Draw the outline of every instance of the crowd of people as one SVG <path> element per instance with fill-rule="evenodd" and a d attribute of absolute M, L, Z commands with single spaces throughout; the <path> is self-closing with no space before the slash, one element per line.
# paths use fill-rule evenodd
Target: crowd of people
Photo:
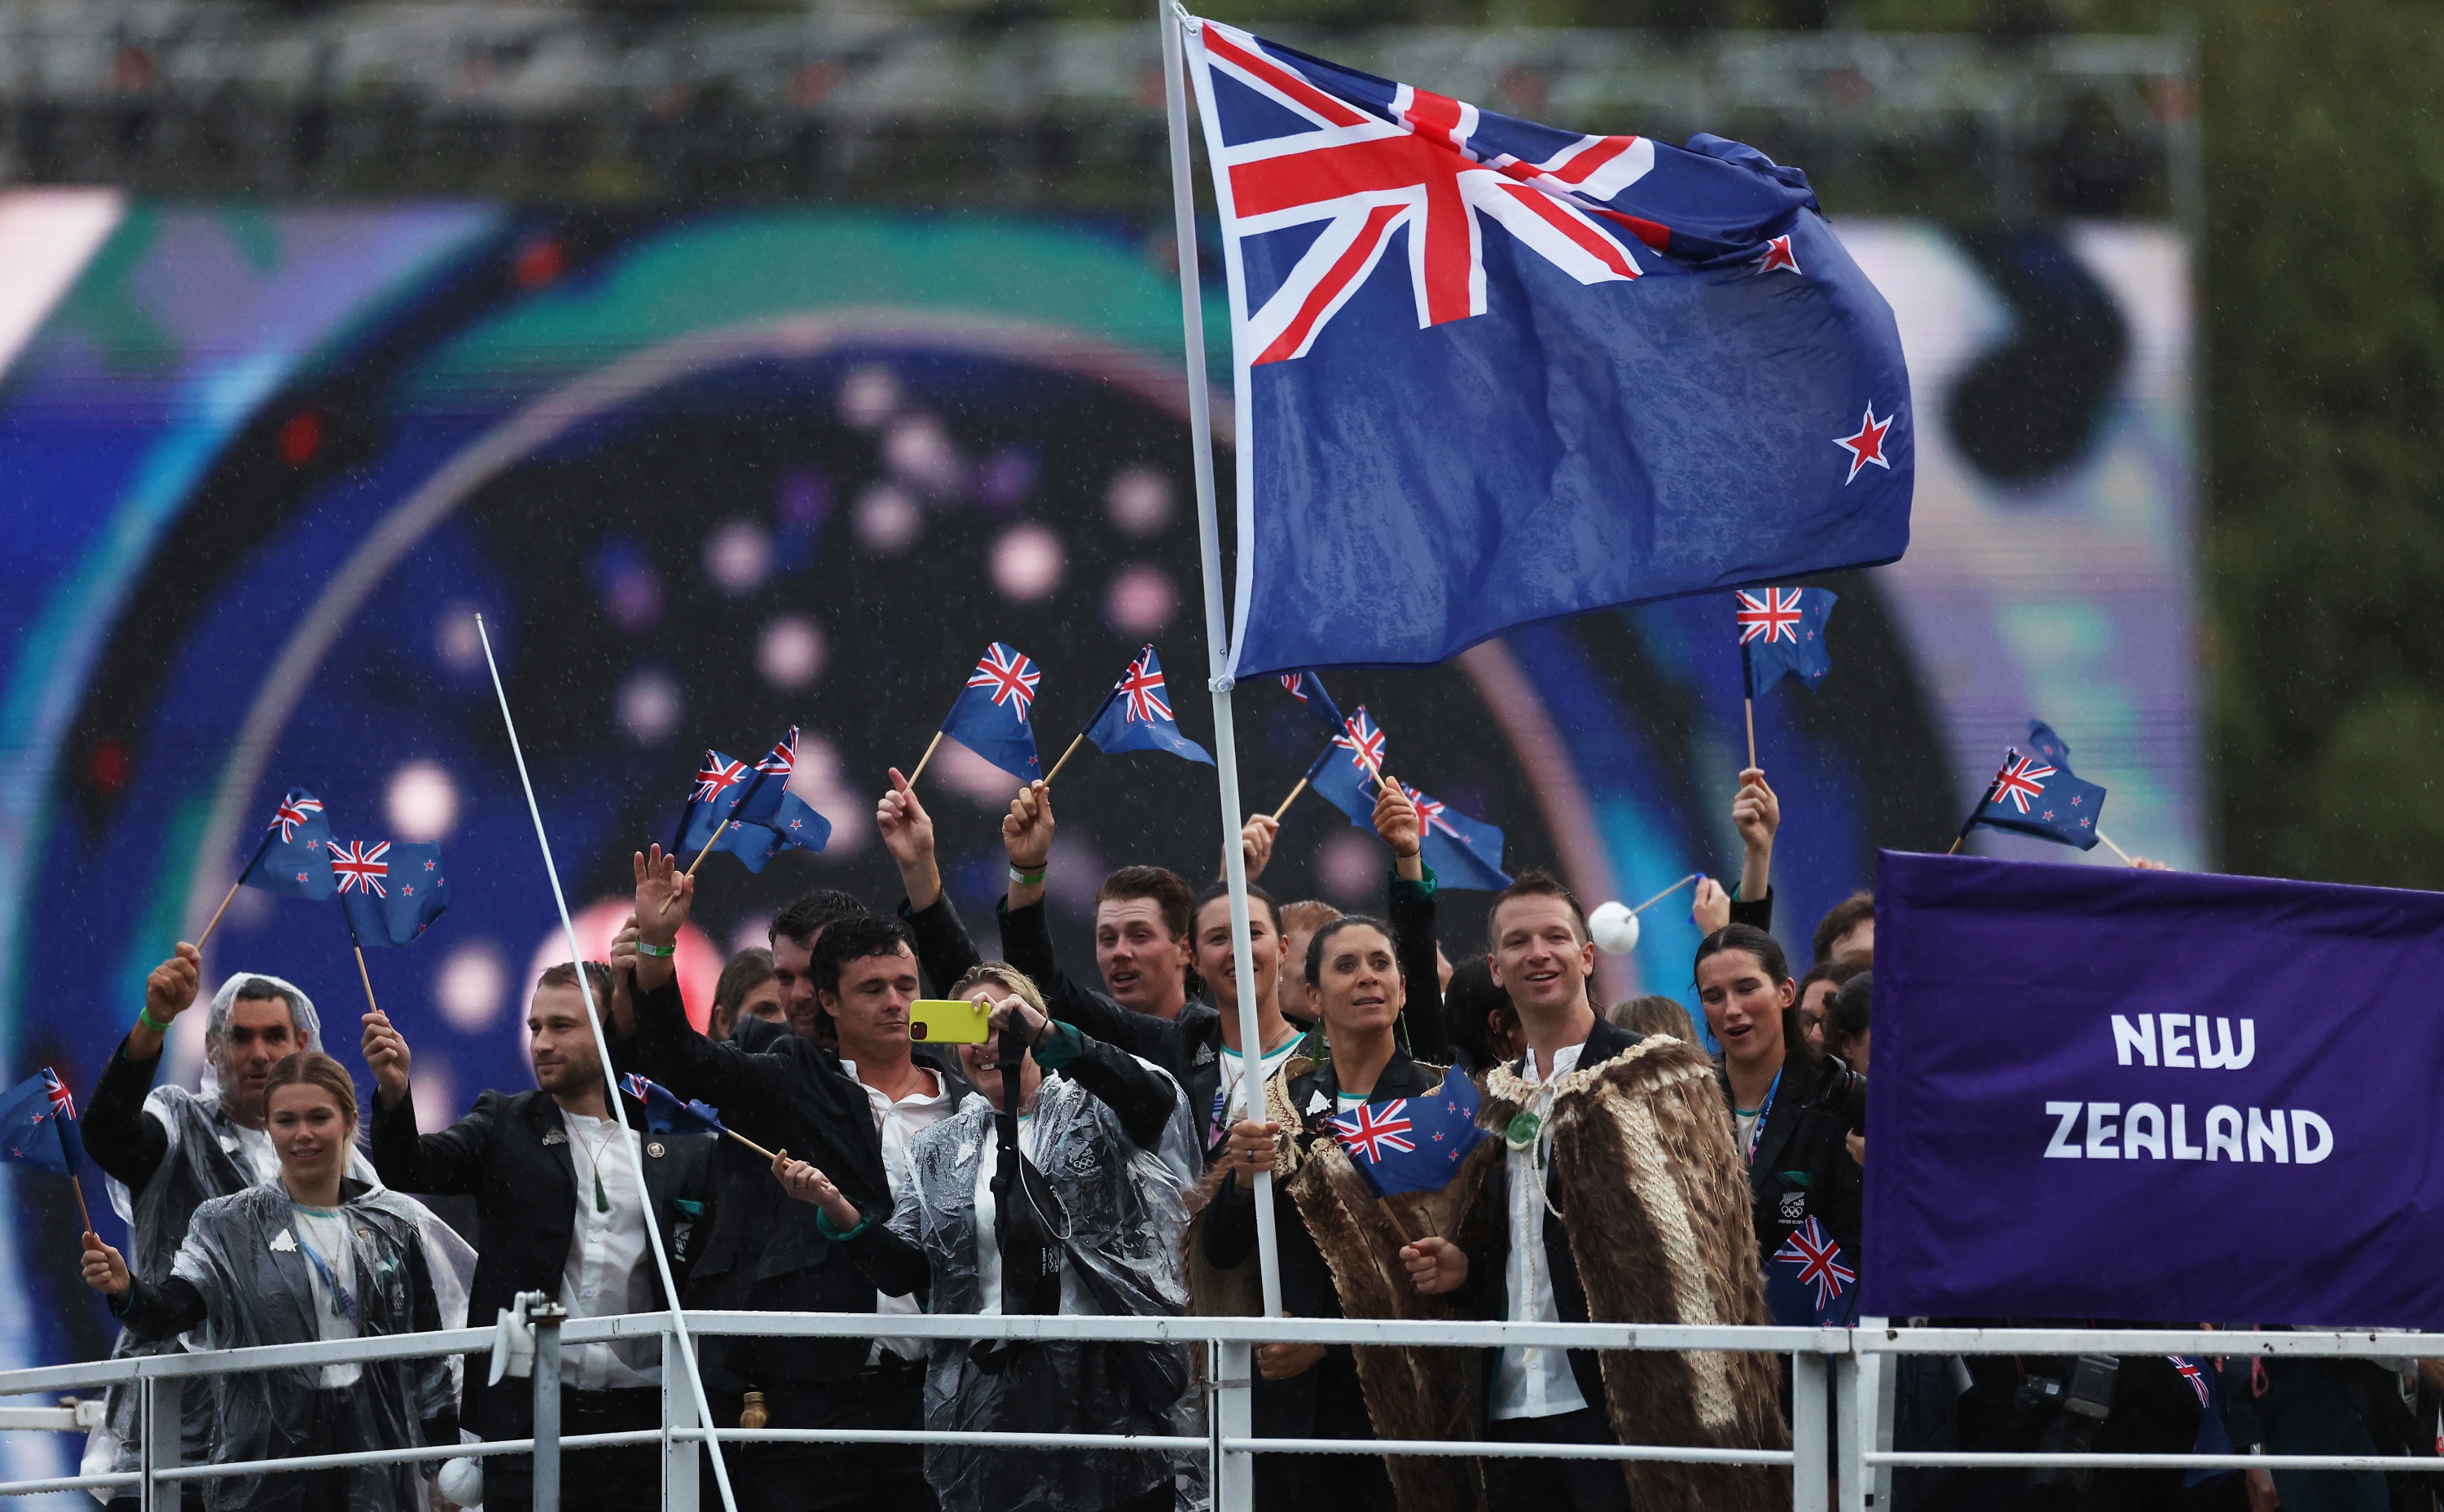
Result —
<path fill-rule="evenodd" d="M 1731 812 L 1744 850 L 1733 884 L 1699 883 L 1692 984 L 1707 1032 L 1670 996 L 1600 1003 L 1587 915 L 1560 880 L 1533 869 L 1457 920 L 1422 857 L 1418 811 L 1387 777 L 1373 820 L 1389 857 L 1379 916 L 1272 898 L 1259 884 L 1278 826 L 1262 815 L 1246 825 L 1251 977 L 1238 975 L 1227 892 L 1154 866 L 1119 867 L 1094 892 L 1093 982 L 1063 970 L 1044 901 L 1057 819 L 1046 785 L 1021 789 L 1001 824 L 1009 871 L 989 959 L 942 890 L 932 818 L 898 771 L 876 814 L 904 894 L 885 910 L 837 891 L 806 893 L 720 973 L 706 1031 L 693 1029 L 672 961 L 697 883 L 657 847 L 634 859 L 634 912 L 604 961 L 555 965 L 536 983 L 527 1024 L 534 1091 L 487 1093 L 445 1129 L 419 1128 L 408 1037 L 379 1012 L 360 1025 L 370 1114 L 303 990 L 265 972 L 230 973 L 206 1007 L 207 1088 L 155 1085 L 165 1032 L 201 996 L 202 958 L 184 943 L 147 979 L 145 1005 L 88 1099 L 83 1136 L 130 1227 L 125 1254 L 89 1235 L 83 1274 L 124 1325 L 120 1354 L 389 1335 L 487 1322 L 522 1292 L 545 1292 L 580 1318 L 648 1312 L 672 1303 L 646 1233 L 649 1207 L 682 1306 L 873 1314 L 872 1338 L 704 1337 L 700 1368 L 715 1425 L 751 1429 L 936 1429 L 1063 1435 L 1199 1431 L 1199 1359 L 1145 1342 L 916 1339 L 889 1332 L 907 1314 L 1160 1316 L 1258 1313 L 1259 1202 L 1268 1202 L 1289 1316 L 1720 1324 L 1819 1321 L 1768 1282 L 1793 1234 L 1830 1235 L 1854 1265 L 1861 1251 L 1875 906 L 1861 893 L 1824 917 L 1799 973 L 1772 931 L 1778 799 L 1750 769 Z M 1787 1363 L 1767 1354 L 1348 1347 L 1302 1341 L 1294 1323 L 1255 1352 L 1254 1429 L 1266 1437 L 1761 1448 L 1788 1445 Z M 951 1512 L 1157 1512 L 1205 1499 L 1203 1456 L 1140 1450 L 791 1442 L 725 1446 L 738 1505 L 755 1512 L 939 1506 Z M 222 1463 L 529 1436 L 531 1387 L 430 1358 L 218 1374 L 185 1397 L 185 1458 Z M 1342 1453 L 1258 1455 L 1256 1503 L 1266 1512 L 1787 1506 L 1787 1474 L 1721 1464 Z M 1911 1360 L 1898 1389 L 1897 1441 L 1922 1447 L 2032 1447 L 2082 1411 L 2094 1448 L 2190 1450 L 2204 1412 L 2173 1361 Z M 2381 1476 L 2250 1472 L 2186 1487 L 2173 1471 L 1902 1473 L 1902 1507 L 2384 1507 Z M 2281 1452 L 2400 1448 L 2416 1405 L 2374 1366 L 2240 1360 L 2219 1401 L 2235 1442 Z M 424 1466 L 396 1463 L 185 1482 L 188 1507 L 368 1512 L 425 1505 Z M 572 1349 L 562 1383 L 564 1434 L 657 1428 L 663 1356 L 654 1339 Z M 1440 1187 L 1388 1198 L 1369 1184 L 1363 1129 L 1432 1103 L 1474 1107 L 1485 1139 L 1454 1156 Z M 659 1504 L 659 1453 L 652 1445 L 566 1453 L 561 1505 L 611 1512 Z M 608 1100 L 628 1072 L 714 1108 L 732 1137 L 622 1129 Z M 498 1453 L 452 1491 L 499 1512 L 531 1504 L 528 1460 Z M 967 1001 L 988 1024 L 981 1042 L 939 1043 L 912 1034 L 912 1005 L 929 995 Z M 120 1392 L 87 1453 L 89 1471 L 135 1465 L 135 1404 Z M 415 1197 L 471 1200 L 472 1247 Z"/>

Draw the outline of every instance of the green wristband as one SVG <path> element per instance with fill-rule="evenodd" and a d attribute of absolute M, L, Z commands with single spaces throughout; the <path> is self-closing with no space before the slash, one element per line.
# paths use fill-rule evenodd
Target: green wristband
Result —
<path fill-rule="evenodd" d="M 1010 880 L 1025 886 L 1037 886 L 1043 883 L 1047 873 L 1046 869 L 1040 868 L 1032 873 L 1025 873 L 1013 866 L 1009 869 L 1009 876 Z"/>
<path fill-rule="evenodd" d="M 139 1011 L 139 1023 L 150 1028 L 157 1035 L 165 1036 L 170 1032 L 171 1024 L 157 1021 L 151 1016 L 148 1005 Z"/>
<path fill-rule="evenodd" d="M 676 946 L 658 947 L 640 939 L 637 943 L 636 948 L 640 955 L 655 958 L 669 958 L 676 954 Z"/>

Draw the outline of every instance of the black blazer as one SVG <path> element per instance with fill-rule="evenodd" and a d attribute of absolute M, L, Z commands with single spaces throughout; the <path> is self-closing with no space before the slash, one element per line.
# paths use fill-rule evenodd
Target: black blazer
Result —
<path fill-rule="evenodd" d="M 1284 1381 L 1253 1380 L 1251 1409 L 1255 1431 L 1262 1436 L 1354 1438 L 1374 1437 L 1348 1345 L 1334 1344 L 1313 1369 Z M 1303 1318 L 1341 1318 L 1343 1314 L 1330 1269 L 1288 1195 L 1276 1184 L 1273 1190 L 1283 1305 L 1287 1315 Z M 1250 1262 L 1257 1244 L 1254 1195 L 1238 1183 L 1235 1171 L 1224 1177 L 1205 1213 L 1198 1232 L 1206 1260 L 1216 1267 L 1231 1268 Z M 1302 1110 L 1304 1129 L 1292 1137 L 1331 1137 L 1321 1132 L 1321 1122 L 1338 1113 L 1338 1083 L 1329 1061 L 1289 1080 L 1288 1091 L 1294 1107 Z M 1425 1095 L 1439 1078 L 1396 1049 L 1367 1097 L 1370 1103 Z"/>
<path fill-rule="evenodd" d="M 1855 1255 L 1861 1240 L 1863 1172 L 1849 1157 L 1843 1138 L 1847 1129 L 1831 1116 L 1813 1107 L 1824 1065 L 1794 1052 L 1787 1055 L 1784 1074 L 1759 1127 L 1756 1149 L 1749 1169 L 1760 1267 L 1812 1215 Z M 1715 1065 L 1728 1116 L 1734 1103 L 1720 1059 Z"/>
<path fill-rule="evenodd" d="M 1480 1207 L 1486 1221 L 1483 1253 L 1471 1255 L 1471 1284 L 1466 1290 L 1477 1300 L 1481 1317 L 1508 1319 L 1507 1267 L 1510 1247 L 1509 1157 L 1507 1153 L 1490 1165 Z M 1560 1322 L 1589 1321 L 1586 1299 L 1565 1227 L 1548 1208 L 1541 1228 Z M 1582 1050 L 1574 1070 L 1585 1070 L 1610 1060 L 1641 1042 L 1641 1036 L 1615 1027 L 1599 1014 Z M 1574 1349 L 1567 1355 L 1579 1391 L 1589 1406 L 1601 1412 L 1604 1400 L 1597 1354 Z M 1483 1371 L 1490 1412 L 1498 1352 L 1488 1350 Z M 1514 1074 L 1524 1072 L 1524 1058 L 1509 1064 Z"/>
<path fill-rule="evenodd" d="M 684 1098 L 700 1098 L 720 1110 L 725 1126 L 757 1143 L 818 1165 L 861 1210 L 888 1214 L 893 1208 L 870 1101 L 834 1050 L 795 1035 L 777 1034 L 760 1053 L 710 1041 L 691 1028 L 675 983 L 637 996 L 634 1035 L 612 1042 L 617 1069 L 640 1072 Z M 683 1298 L 690 1307 L 872 1313 L 876 1287 L 843 1251 L 817 1229 L 815 1205 L 787 1200 L 765 1170 L 750 1177 L 742 1164 L 726 1158 L 723 1198 L 739 1197 L 736 1207 L 719 1211 L 695 1263 Z M 729 1389 L 792 1390 L 851 1381 L 861 1373 L 871 1344 L 865 1338 L 738 1340 L 714 1372 Z M 954 1103 L 972 1089 L 945 1056 L 919 1046 L 916 1060 L 940 1076 Z"/>
<path fill-rule="evenodd" d="M 403 1191 L 475 1198 L 478 1260 L 469 1293 L 469 1326 L 486 1326 L 524 1290 L 559 1295 L 574 1230 L 577 1180 L 565 1121 L 549 1095 L 538 1090 L 511 1096 L 487 1090 L 468 1115 L 439 1133 L 419 1134 L 412 1097 L 390 1108 L 375 1098 L 369 1154 L 384 1184 Z M 683 1287 L 712 1196 L 711 1136 L 643 1134 L 645 1185 L 669 1249 L 674 1277 Z M 470 1370 L 462 1392 L 464 1422 L 487 1438 L 522 1437 L 531 1429 L 531 1392 L 525 1382 L 506 1381 L 500 1393 L 489 1392 L 484 1371 Z M 656 1277 L 657 1304 L 667 1306 Z"/>

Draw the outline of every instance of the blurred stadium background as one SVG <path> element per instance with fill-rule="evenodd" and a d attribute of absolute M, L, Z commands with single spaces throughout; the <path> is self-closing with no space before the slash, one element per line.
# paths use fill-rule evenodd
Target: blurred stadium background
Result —
<path fill-rule="evenodd" d="M 440 839 L 454 907 L 417 946 L 373 957 L 374 985 L 417 1045 L 417 1094 L 435 1118 L 525 1075 L 519 1021 L 553 917 L 472 630 L 476 610 L 495 630 L 571 900 L 607 935 L 632 847 L 665 838 L 703 747 L 748 754 L 793 721 L 808 732 L 796 789 L 838 825 L 827 855 L 714 871 L 685 968 L 699 1009 L 717 960 L 805 885 L 897 890 L 870 820 L 886 765 L 912 764 L 984 642 L 1008 638 L 1044 666 L 1039 738 L 1055 753 L 1141 639 L 1161 647 L 1189 732 L 1206 737 L 1202 640 L 1155 32 L 1136 12 L 1099 5 L 263 5 L 0 3 L 0 1042 L 88 1087 L 169 943 L 210 916 L 261 813 L 291 784 L 322 795 L 340 837 Z M 1775 879 L 1786 940 L 1870 874 L 1874 846 L 1936 847 L 2030 715 L 2052 721 L 2109 800 L 2115 839 L 2176 864 L 2429 885 L 2438 877 L 2436 632 L 2415 611 L 2435 560 L 2438 151 L 2369 80 L 2432 91 L 2438 22 L 2421 6 L 2222 7 L 2198 29 L 2166 8 L 2015 0 L 1311 3 L 1213 12 L 1342 60 L 1508 111 L 1594 130 L 1734 135 L 1808 171 L 1844 239 L 1897 307 L 1922 423 L 1916 539 L 1902 564 L 1841 582 L 1832 678 L 1760 704 L 1758 744 L 1788 813 Z M 1387 728 L 1394 770 L 1508 831 L 1511 864 L 1553 863 L 1589 898 L 1644 896 L 1690 870 L 1730 871 L 1741 710 L 1727 604 L 1658 604 L 1513 635 L 1433 672 L 1336 675 Z M 1210 776 L 1179 763 L 1091 757 L 1065 781 L 1054 904 L 1081 941 L 1094 876 L 1120 857 L 1214 867 Z M 106 1321 L 74 1283 L 74 1203 L 38 1175 L 18 1180 L 0 1262 L 0 1364 L 100 1353 Z M 244 893 L 209 963 L 295 976 L 348 1045 L 361 997 L 337 917 Z M 1008 778 L 953 751 L 926 778 L 954 899 L 988 938 Z M 1377 843 L 1305 799 L 1266 883 L 1356 907 L 1379 893 Z M 1242 694 L 1248 802 L 1271 807 L 1312 756 L 1312 732 L 1276 690 Z M 1683 993 L 1693 929 L 1672 909 L 1605 986 Z M 25 1474 L 61 1447 L 11 1434 Z"/>

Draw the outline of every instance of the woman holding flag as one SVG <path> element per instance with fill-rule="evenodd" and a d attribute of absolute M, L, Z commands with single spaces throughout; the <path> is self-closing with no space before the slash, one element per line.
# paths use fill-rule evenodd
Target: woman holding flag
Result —
<path fill-rule="evenodd" d="M 1476 1088 L 1463 1076 L 1403 1052 L 1395 1030 L 1409 1007 L 1409 1042 L 1418 1056 L 1447 1056 L 1438 995 L 1428 992 L 1412 1007 L 1392 931 L 1373 918 L 1347 915 L 1319 928 L 1301 968 L 1330 1058 L 1295 1055 L 1266 1083 L 1266 1118 L 1235 1122 L 1193 1238 L 1206 1292 L 1218 1292 L 1250 1268 L 1256 1239 L 1252 1174 L 1273 1171 L 1284 1307 L 1292 1316 L 1419 1318 L 1451 1316 L 1443 1298 L 1467 1282 L 1467 1257 L 1452 1242 L 1477 1168 Z M 1481 1411 L 1459 1351 L 1281 1343 L 1261 1346 L 1253 1406 L 1255 1432 L 1264 1436 L 1342 1438 L 1475 1438 Z M 1271 1507 L 1466 1512 L 1483 1499 L 1474 1461 L 1459 1475 L 1445 1462 L 1395 1457 L 1272 1455 L 1258 1459 L 1259 1503 Z M 1398 855 L 1416 854 L 1415 809 L 1386 836 Z M 1228 1296 L 1199 1295 L 1200 1312 L 1241 1311 Z"/>

